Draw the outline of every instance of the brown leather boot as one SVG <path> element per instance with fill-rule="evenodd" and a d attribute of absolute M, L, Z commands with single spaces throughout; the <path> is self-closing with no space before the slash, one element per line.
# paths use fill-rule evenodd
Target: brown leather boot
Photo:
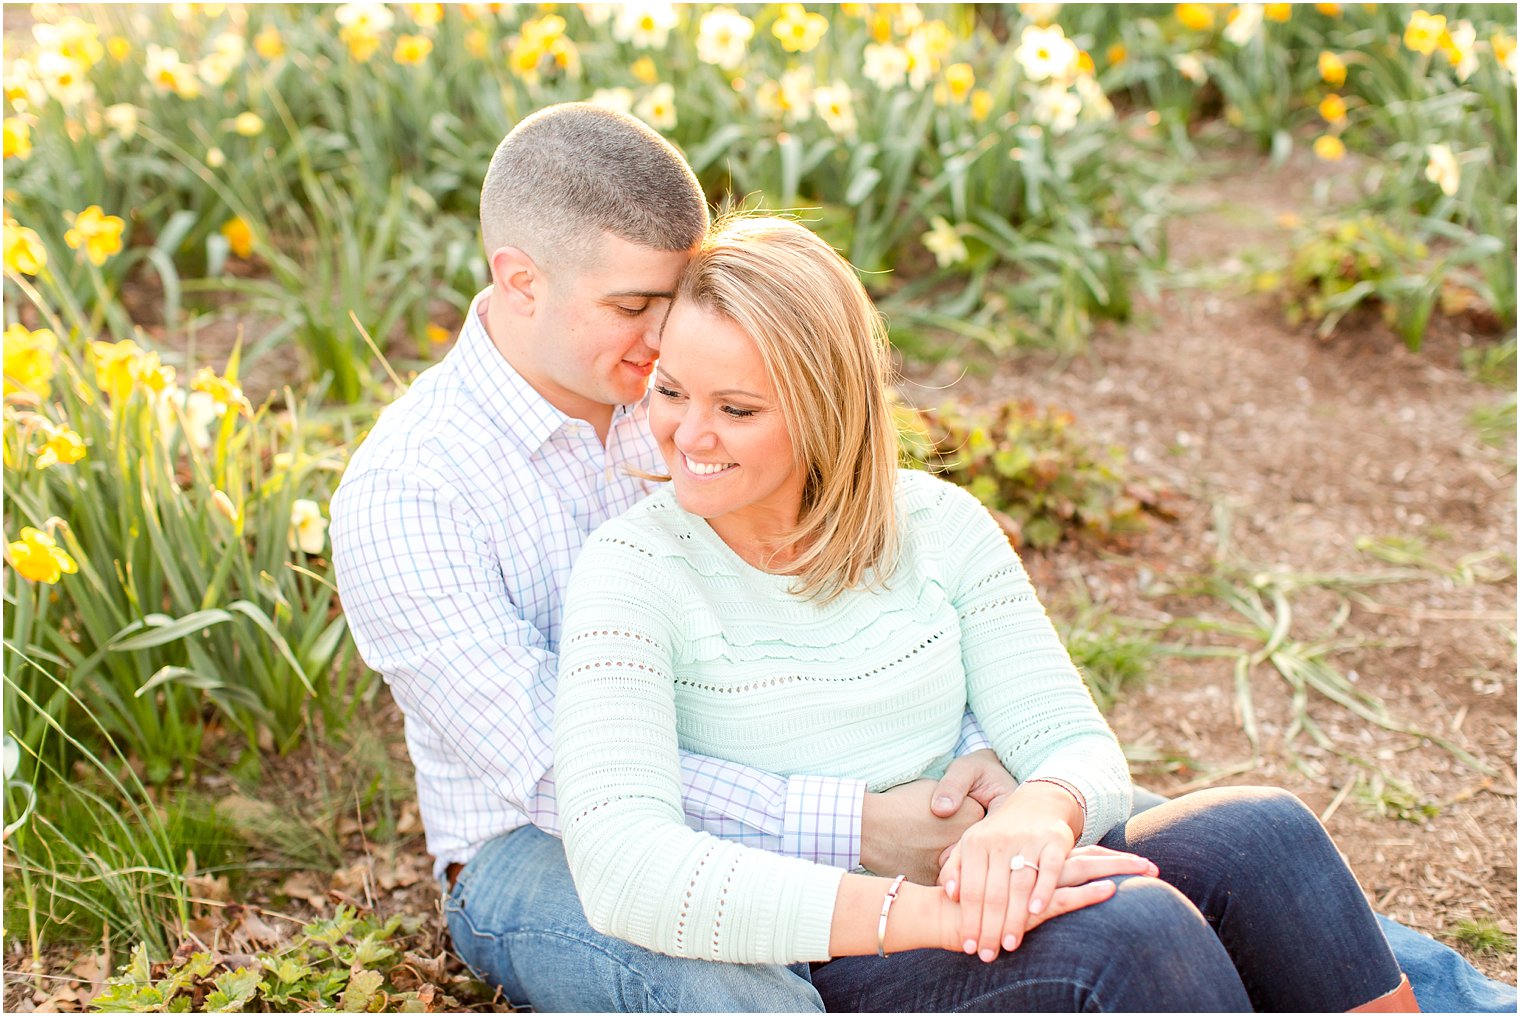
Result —
<path fill-rule="evenodd" d="M 1372 1013 L 1417 1013 L 1421 1011 L 1417 1003 L 1411 986 L 1406 975 L 1401 975 L 1400 984 L 1392 991 L 1347 1011 L 1355 1013 L 1363 1012 Z"/>

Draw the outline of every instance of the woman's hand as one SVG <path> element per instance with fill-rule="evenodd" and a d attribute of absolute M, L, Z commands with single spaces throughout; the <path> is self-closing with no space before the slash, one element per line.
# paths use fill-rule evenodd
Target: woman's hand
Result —
<path fill-rule="evenodd" d="M 1027 930 L 1042 922 L 1058 886 L 1079 886 L 1113 874 L 1155 874 L 1155 866 L 1143 858 L 1101 848 L 1072 849 L 1082 822 L 1081 808 L 1067 791 L 1049 783 L 1026 784 L 996 807 L 986 819 L 971 828 L 954 847 L 939 879 L 950 899 L 959 901 L 959 946 L 967 953 L 977 953 L 989 963 L 1003 950 L 1016 950 Z"/>

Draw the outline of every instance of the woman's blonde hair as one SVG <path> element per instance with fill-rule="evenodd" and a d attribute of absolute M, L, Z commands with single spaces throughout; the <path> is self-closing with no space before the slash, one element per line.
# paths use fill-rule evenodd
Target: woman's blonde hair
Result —
<path fill-rule="evenodd" d="M 774 217 L 736 216 L 718 222 L 699 248 L 677 286 L 674 302 L 688 301 L 735 324 L 756 342 L 791 435 L 797 467 L 805 477 L 799 519 L 787 543 L 800 549 L 791 566 L 798 578 L 793 592 L 825 603 L 852 587 L 884 581 L 896 566 L 898 539 L 894 498 L 898 457 L 896 430 L 887 389 L 890 367 L 885 325 L 849 263 L 818 237 L 797 222 Z"/>

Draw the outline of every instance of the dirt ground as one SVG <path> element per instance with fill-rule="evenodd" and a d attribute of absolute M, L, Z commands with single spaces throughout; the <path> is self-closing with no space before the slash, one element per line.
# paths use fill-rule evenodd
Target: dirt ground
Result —
<path fill-rule="evenodd" d="M 945 395 L 974 404 L 1026 399 L 1067 408 L 1087 435 L 1128 449 L 1130 472 L 1174 490 L 1176 515 L 1119 549 L 1078 546 L 1025 555 L 1037 585 L 1058 621 L 1075 598 L 1137 625 L 1159 643 L 1237 645 L 1242 642 L 1166 626 L 1184 618 L 1238 620 L 1220 600 L 1186 592 L 1192 580 L 1227 568 L 1233 577 L 1282 571 L 1367 575 L 1394 567 L 1356 548 L 1358 537 L 1416 537 L 1447 573 L 1427 566 L 1412 580 L 1367 585 L 1359 600 L 1312 588 L 1292 595 L 1292 638 L 1342 640 L 1330 660 L 1399 718 L 1455 743 L 1491 770 L 1487 776 L 1429 741 L 1380 729 L 1319 698 L 1309 706 L 1334 751 L 1301 734 L 1290 742 L 1291 691 L 1267 664 L 1253 669 L 1251 684 L 1261 738 L 1256 754 L 1242 732 L 1230 659 L 1161 656 L 1149 681 L 1123 698 L 1110 717 L 1132 756 L 1139 784 L 1170 794 L 1215 785 L 1261 783 L 1287 787 L 1320 814 L 1378 909 L 1463 950 L 1487 974 L 1515 983 L 1514 952 L 1473 953 L 1451 933 L 1463 919 L 1490 920 L 1512 935 L 1516 930 L 1515 442 L 1485 446 L 1468 416 L 1509 396 L 1464 374 L 1460 352 L 1477 340 L 1440 321 L 1422 353 L 1412 354 L 1375 321 L 1352 322 L 1328 342 L 1286 326 L 1274 297 L 1253 294 L 1243 282 L 1252 264 L 1282 260 L 1290 238 L 1282 216 L 1311 216 L 1316 183 L 1340 171 L 1301 155 L 1276 170 L 1251 159 L 1209 162 L 1179 196 L 1188 210 L 1171 229 L 1172 265 L 1195 283 L 1140 302 L 1136 320 L 1097 338 L 1089 353 L 1069 362 L 1037 355 L 988 366 L 953 362 L 907 370 L 906 396 L 928 406 Z M 324 911 L 345 900 L 391 912 L 436 915 L 433 930 L 409 946 L 445 983 L 461 969 L 446 956 L 440 909 L 412 802 L 402 800 L 396 843 L 376 846 L 356 823 L 338 831 L 350 846 L 346 868 L 292 876 L 236 902 L 263 905 L 263 924 L 294 928 L 277 917 Z M 6 1010 L 70 1010 L 89 995 L 103 957 L 53 954 L 48 974 L 84 978 L 74 994 L 67 979 L 25 982 L 13 976 L 25 957 L 7 953 Z M 382 690 L 375 726 L 401 785 L 409 779 L 398 714 Z M 267 773 L 272 800 L 309 782 L 299 755 Z M 199 931 L 249 944 L 247 929 L 212 906 Z M 295 363 L 262 366 L 274 388 Z M 1379 815 L 1372 804 L 1378 779 L 1393 814 Z M 1432 813 L 1418 822 L 1397 816 L 1423 806 Z M 250 396 L 261 396 L 258 374 L 246 380 Z M 1350 612 L 1332 632 L 1333 615 L 1346 604 Z"/>
<path fill-rule="evenodd" d="M 1335 748 L 1372 762 L 1369 771 L 1302 736 L 1285 745 L 1292 691 L 1268 665 L 1254 668 L 1251 685 L 1261 733 L 1260 757 L 1254 758 L 1238 718 L 1231 659 L 1162 657 L 1150 684 L 1120 701 L 1110 719 L 1132 753 L 1187 760 L 1183 767 L 1136 765 L 1137 782 L 1167 794 L 1214 785 L 1264 783 L 1287 787 L 1321 815 L 1377 909 L 1459 948 L 1450 931 L 1462 919 L 1488 919 L 1513 935 L 1516 915 L 1515 450 L 1513 433 L 1499 449 L 1481 442 L 1468 414 L 1503 402 L 1508 393 L 1472 380 L 1460 367 L 1460 351 L 1475 341 L 1450 322 L 1439 321 L 1421 354 L 1413 354 L 1376 321 L 1353 321 L 1327 342 L 1285 326 L 1277 299 L 1250 292 L 1247 266 L 1286 255 L 1291 216 L 1310 217 L 1315 184 L 1338 171 L 1301 154 L 1282 168 L 1214 162 L 1178 195 L 1191 210 L 1170 229 L 1173 268 L 1220 279 L 1219 289 L 1174 290 L 1141 308 L 1137 321 L 1095 342 L 1090 355 L 1066 364 L 1022 358 L 982 377 L 953 362 L 916 375 L 927 403 L 938 386 L 978 403 L 1025 398 L 1066 407 L 1089 435 L 1128 448 L 1134 472 L 1163 481 L 1183 495 L 1175 524 L 1160 524 L 1122 553 L 1064 549 L 1025 558 L 1055 614 L 1074 569 L 1083 576 L 1085 599 L 1122 617 L 1158 623 L 1195 616 L 1240 621 L 1220 600 L 1168 593 L 1220 562 L 1219 521 L 1229 520 L 1224 559 L 1248 574 L 1261 571 L 1367 574 L 1391 567 L 1355 547 L 1359 537 L 1414 537 L 1443 565 L 1490 551 L 1467 586 L 1427 567 L 1419 580 L 1367 586 L 1334 636 L 1353 644 L 1330 658 L 1398 717 L 1454 742 L 1493 770 L 1487 777 L 1428 741 L 1381 730 L 1320 698 L 1309 707 Z M 1293 596 L 1293 637 L 1326 638 L 1342 596 L 1311 591 Z M 1364 791 L 1377 778 L 1406 783 L 1414 802 L 1439 810 L 1422 823 L 1376 813 Z M 1515 983 L 1514 952 L 1471 955 L 1488 975 Z M 1189 639 L 1174 628 L 1154 637 L 1171 643 Z"/>

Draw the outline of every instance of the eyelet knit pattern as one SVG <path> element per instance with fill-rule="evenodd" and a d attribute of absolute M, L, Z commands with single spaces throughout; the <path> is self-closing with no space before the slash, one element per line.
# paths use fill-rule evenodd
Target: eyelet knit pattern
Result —
<path fill-rule="evenodd" d="M 850 591 L 823 607 L 790 594 L 791 578 L 760 572 L 735 555 L 703 520 L 682 512 L 667 488 L 592 534 L 576 564 L 565 607 L 556 720 L 556 774 L 567 853 L 589 920 L 599 930 L 669 954 L 741 962 L 787 963 L 825 958 L 839 871 L 725 842 L 685 827 L 681 808 L 678 748 L 729 759 L 782 775 L 827 774 L 864 780 L 873 791 L 942 771 L 958 738 L 962 713 L 968 701 L 1009 771 L 1022 780 L 1044 775 L 1067 782 L 1082 792 L 1089 812 L 1082 843 L 1094 842 L 1128 814 L 1131 788 L 1122 751 L 1095 707 L 1000 528 L 970 494 L 927 474 L 903 471 L 897 496 L 904 551 L 884 589 Z"/>

